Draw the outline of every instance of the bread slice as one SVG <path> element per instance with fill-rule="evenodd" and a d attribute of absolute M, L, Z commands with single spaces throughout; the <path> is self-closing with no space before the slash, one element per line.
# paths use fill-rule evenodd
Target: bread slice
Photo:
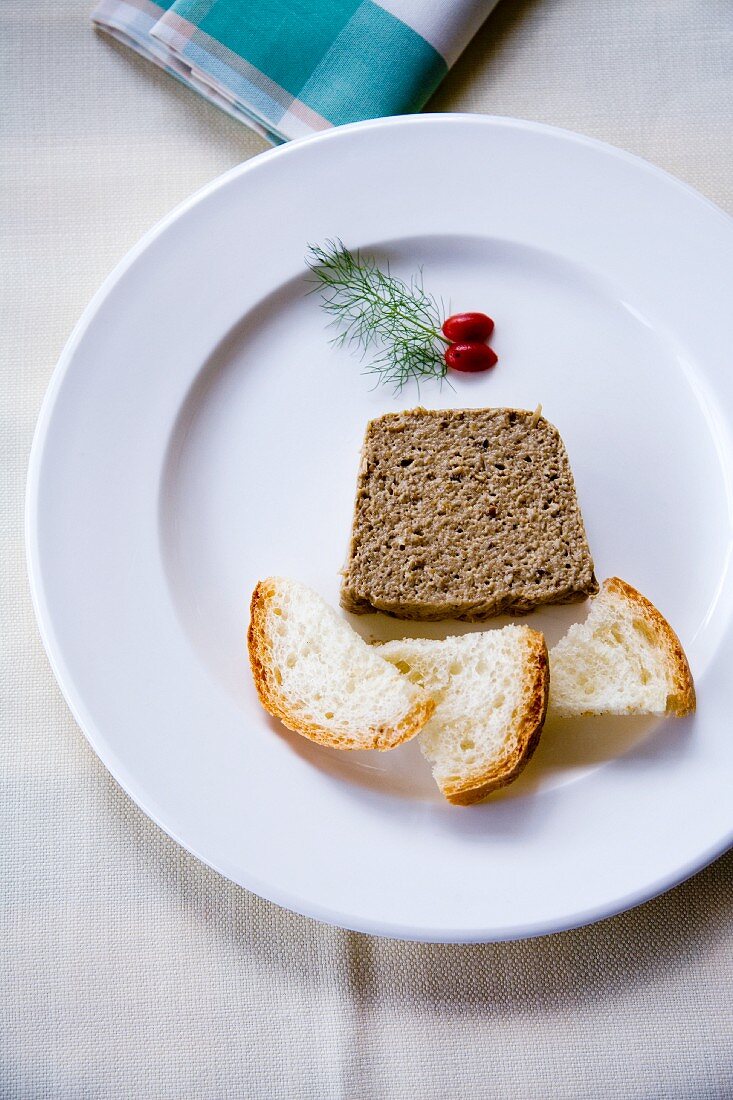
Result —
<path fill-rule="evenodd" d="M 367 426 L 359 473 L 349 555 L 342 579 L 341 604 L 354 614 L 381 611 L 400 618 L 426 620 L 446 619 L 483 620 L 504 613 L 526 613 L 538 606 L 578 600 L 598 590 L 568 457 L 557 429 L 537 413 L 501 408 L 431 411 L 420 408 L 374 418 Z"/>
<path fill-rule="evenodd" d="M 438 640 L 417 639 L 387 642 L 379 651 L 413 682 L 423 687 L 436 699 L 437 709 L 419 735 L 420 748 L 432 766 L 436 783 L 449 802 L 467 806 L 517 778 L 537 746 L 546 711 L 549 683 L 547 652 L 543 635 L 527 627 L 510 625 L 505 628 Z"/>
<path fill-rule="evenodd" d="M 550 709 L 559 716 L 669 714 L 685 717 L 696 709 L 695 690 L 688 662 L 677 635 L 653 604 L 623 580 L 613 577 L 603 582 L 600 593 L 593 601 L 586 622 L 572 626 L 550 652 L 551 680 Z"/>
<path fill-rule="evenodd" d="M 252 598 L 248 642 L 250 662 L 258 695 L 264 708 L 290 729 L 320 744 L 342 749 L 390 749 L 414 736 L 423 727 L 436 707 L 430 696 L 399 673 L 372 647 L 366 644 L 317 593 L 297 582 L 272 576 L 256 585 Z"/>

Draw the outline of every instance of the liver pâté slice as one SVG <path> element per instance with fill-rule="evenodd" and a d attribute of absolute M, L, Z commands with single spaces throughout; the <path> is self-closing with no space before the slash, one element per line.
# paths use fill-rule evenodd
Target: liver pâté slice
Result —
<path fill-rule="evenodd" d="M 343 575 L 341 602 L 344 609 L 359 614 L 380 611 L 404 619 L 435 620 L 448 619 L 483 620 L 505 613 L 524 614 L 541 605 L 571 602 L 596 593 L 598 588 L 566 449 L 556 428 L 536 412 L 501 408 L 432 411 L 420 408 L 375 418 L 367 426 L 358 478 L 350 549 Z"/>

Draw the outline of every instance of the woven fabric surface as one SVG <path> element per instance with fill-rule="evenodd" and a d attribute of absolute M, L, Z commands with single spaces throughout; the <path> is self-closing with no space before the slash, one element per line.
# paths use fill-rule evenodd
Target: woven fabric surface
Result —
<path fill-rule="evenodd" d="M 162 835 L 118 788 L 87 746 L 60 696 L 40 644 L 27 591 L 22 535 L 25 470 L 34 424 L 51 371 L 70 329 L 103 276 L 149 226 L 198 186 L 267 146 L 263 140 L 122 47 L 90 30 L 88 0 L 9 0 L 0 8 L 3 147 L 0 191 L 2 370 L 2 706 L 0 838 L 3 853 L 0 976 L 0 1096 L 11 1098 L 183 1097 L 406 1098 L 724 1098 L 732 1096 L 733 858 L 730 854 L 665 896 L 589 928 L 522 943 L 460 947 L 404 944 L 348 933 L 287 913 L 220 879 Z M 504 0 L 443 83 L 430 108 L 516 115 L 559 124 L 621 145 L 676 173 L 733 214 L 733 11 L 727 0 Z"/>

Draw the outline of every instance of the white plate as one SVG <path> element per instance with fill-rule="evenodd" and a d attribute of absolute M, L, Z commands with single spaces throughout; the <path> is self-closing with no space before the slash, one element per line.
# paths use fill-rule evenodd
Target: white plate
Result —
<path fill-rule="evenodd" d="M 42 412 L 32 454 L 28 500 L 28 550 L 35 603 L 46 647 L 66 698 L 95 750 L 134 800 L 178 842 L 232 880 L 299 912 L 366 932 L 426 940 L 475 941 L 543 934 L 596 919 L 642 901 L 693 872 L 727 847 L 733 818 L 731 794 L 731 492 L 733 223 L 701 197 L 650 165 L 591 140 L 531 123 L 474 116 L 426 116 L 350 126 L 266 153 L 221 177 L 176 210 L 135 248 L 91 303 L 62 356 Z M 336 604 L 362 433 L 369 416 L 418 403 L 414 388 L 397 397 L 371 384 L 352 355 L 331 349 L 316 299 L 305 297 L 304 258 L 307 244 L 335 236 L 386 259 L 404 275 L 423 265 L 426 285 L 460 309 L 481 308 L 495 316 L 499 366 L 490 374 L 454 380 L 455 390 L 425 385 L 420 398 L 426 406 L 542 405 L 567 444 L 599 576 L 618 574 L 640 588 L 669 616 L 689 653 L 700 696 L 694 720 L 578 723 L 546 728 L 539 751 L 519 782 L 481 807 L 453 808 L 441 801 L 415 743 L 387 754 L 326 751 L 284 730 L 258 708 L 243 643 L 249 594 L 258 577 L 276 572 L 306 581 Z M 577 606 L 535 616 L 551 640 L 584 610 Z M 358 630 L 392 636 L 419 629 L 375 616 L 352 621 Z"/>

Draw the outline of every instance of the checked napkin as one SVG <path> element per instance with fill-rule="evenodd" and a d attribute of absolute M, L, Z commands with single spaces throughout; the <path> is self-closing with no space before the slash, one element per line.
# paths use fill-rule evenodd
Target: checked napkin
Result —
<path fill-rule="evenodd" d="M 493 7 L 495 0 L 278 0 L 102 0 L 91 15 L 95 23 L 276 144 L 339 124 L 420 110 Z"/>

